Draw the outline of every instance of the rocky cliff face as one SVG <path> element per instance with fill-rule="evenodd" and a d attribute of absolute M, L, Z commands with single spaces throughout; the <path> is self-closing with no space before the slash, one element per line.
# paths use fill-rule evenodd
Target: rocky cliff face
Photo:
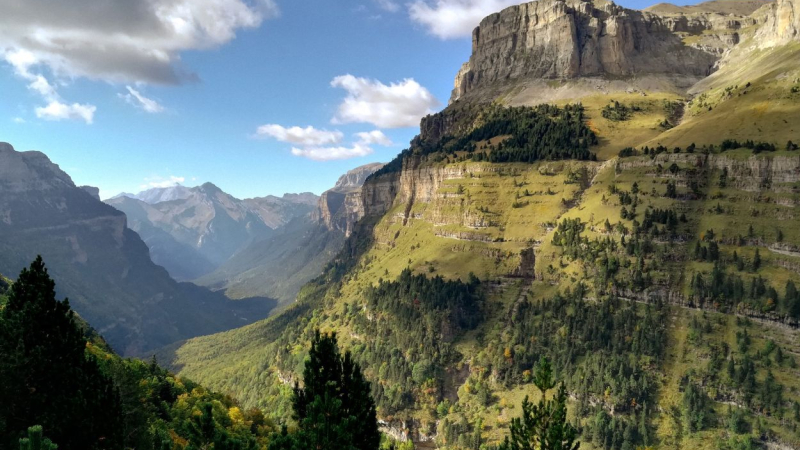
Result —
<path fill-rule="evenodd" d="M 341 250 L 346 235 L 351 233 L 354 225 L 364 214 L 364 205 L 361 194 L 361 188 L 365 180 L 384 165 L 378 162 L 356 168 L 340 177 L 334 187 L 318 197 L 308 194 L 284 196 L 283 201 L 290 200 L 304 205 L 312 210 L 310 214 L 298 215 L 265 238 L 251 243 L 212 272 L 195 280 L 199 284 L 218 290 L 224 290 L 229 297 L 267 296 L 276 299 L 282 304 L 292 302 L 302 286 L 320 274 L 327 263 Z"/>
<path fill-rule="evenodd" d="M 137 234 L 126 226 L 126 215 L 100 201 L 91 193 L 74 185 L 69 176 L 40 152 L 17 152 L 8 144 L 0 143 L 0 274 L 16 274 L 38 255 L 42 255 L 57 285 L 59 296 L 68 296 L 75 310 L 101 332 L 114 348 L 124 354 L 138 354 L 182 339 L 232 328 L 265 316 L 274 303 L 270 301 L 247 301 L 243 303 L 232 303 L 220 295 L 195 286 L 175 282 L 164 269 L 151 262 L 147 247 Z"/>
<path fill-rule="evenodd" d="M 598 76 L 631 77 L 649 74 L 681 76 L 698 79 L 710 73 L 718 57 L 715 53 L 686 45 L 675 32 L 698 33 L 718 25 L 716 21 L 685 18 L 664 18 L 654 14 L 622 8 L 611 2 L 592 2 L 577 0 L 541 0 L 510 7 L 485 18 L 473 32 L 472 56 L 459 72 L 455 82 L 452 100 L 456 100 L 481 86 L 503 83 L 524 78 L 563 79 Z"/>
<path fill-rule="evenodd" d="M 764 8 L 763 14 L 765 21 L 764 25 L 760 27 L 756 35 L 756 41 L 760 47 L 771 47 L 789 42 L 800 38 L 800 1 L 796 0 L 780 0 Z"/>
<path fill-rule="evenodd" d="M 355 223 L 364 216 L 365 211 L 361 191 L 362 186 L 367 178 L 382 167 L 384 163 L 371 163 L 351 170 L 341 177 L 333 188 L 323 193 L 319 200 L 316 218 L 330 230 L 339 230 L 349 237 Z"/>

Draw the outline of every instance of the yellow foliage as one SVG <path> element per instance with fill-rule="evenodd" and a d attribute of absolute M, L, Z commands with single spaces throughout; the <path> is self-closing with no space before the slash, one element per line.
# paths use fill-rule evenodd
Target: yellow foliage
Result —
<path fill-rule="evenodd" d="M 228 414 L 230 418 L 234 425 L 242 424 L 245 422 L 245 418 L 242 412 L 239 407 L 233 407 L 229 408 Z"/>

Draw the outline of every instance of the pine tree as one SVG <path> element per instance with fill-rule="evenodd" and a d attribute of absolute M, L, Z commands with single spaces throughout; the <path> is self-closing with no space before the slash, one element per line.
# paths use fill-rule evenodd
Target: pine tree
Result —
<path fill-rule="evenodd" d="M 533 381 L 544 397 L 545 392 L 554 387 L 555 383 L 554 381 L 552 367 L 549 361 L 546 357 L 542 357 L 539 361 L 536 367 Z"/>
<path fill-rule="evenodd" d="M 295 386 L 292 400 L 294 416 L 301 428 L 294 439 L 285 439 L 280 449 L 293 449 L 292 445 L 300 445 L 302 449 L 309 448 L 353 450 L 376 450 L 380 442 L 380 433 L 378 428 L 375 405 L 370 393 L 370 385 L 364 378 L 359 366 L 348 351 L 342 356 L 339 351 L 335 334 L 323 335 L 317 329 L 303 373 L 304 387 Z M 330 441 L 335 436 L 336 442 Z"/>
<path fill-rule="evenodd" d="M 43 427 L 38 425 L 28 428 L 27 433 L 27 437 L 20 439 L 19 443 L 20 447 L 20 450 L 57 450 L 58 446 L 54 444 L 48 439 L 43 436 Z"/>
<path fill-rule="evenodd" d="M 531 403 L 527 397 L 523 400 L 522 409 L 522 417 L 513 419 L 511 424 L 510 433 L 497 450 L 577 450 L 580 444 L 576 442 L 577 430 L 567 422 L 566 397 L 567 399 L 566 389 L 562 383 L 553 399 L 547 401 L 544 395 L 536 406 Z"/>
<path fill-rule="evenodd" d="M 12 448 L 32 424 L 41 424 L 63 450 L 101 450 L 121 448 L 119 400 L 111 381 L 102 373 L 94 360 L 85 354 L 86 343 L 82 331 L 76 324 L 68 301 L 56 301 L 54 282 L 49 276 L 42 259 L 38 257 L 29 268 L 23 270 L 9 292 L 7 305 L 0 312 L 0 381 L 0 430 L 4 430 L 0 439 L 0 448 Z"/>

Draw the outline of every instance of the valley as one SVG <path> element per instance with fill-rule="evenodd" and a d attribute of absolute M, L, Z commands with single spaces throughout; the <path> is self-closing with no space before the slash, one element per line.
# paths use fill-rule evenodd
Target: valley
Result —
<path fill-rule="evenodd" d="M 690 6 L 658 4 L 639 11 L 602 0 L 540 0 L 511 6 L 485 17 L 472 33 L 472 54 L 456 75 L 448 106 L 421 118 L 419 133 L 390 163 L 369 163 L 348 171 L 327 191 L 238 199 L 210 182 L 194 187 L 176 185 L 100 200 L 97 189 L 78 185 L 40 152 L 20 152 L 0 143 L 0 274 L 15 275 L 41 254 L 57 286 L 56 297 L 68 296 L 92 356 L 135 412 L 157 432 L 135 431 L 148 450 L 298 450 L 318 439 L 331 449 L 516 450 L 563 447 L 507 441 L 520 435 L 532 401 L 558 420 L 548 431 L 589 450 L 685 449 L 732 450 L 800 448 L 800 128 L 800 1 L 717 0 Z M 296 142 L 309 129 L 285 130 L 294 155 L 317 151 L 319 142 L 339 145 L 343 133 L 317 129 L 307 148 Z M 0 299 L 15 305 L 26 284 L 0 277 Z M 26 323 L 0 304 L 0 331 L 16 336 L 5 324 Z M 41 280 L 49 280 L 37 261 L 30 268 Z M 379 448 L 373 422 L 385 436 Z M 150 364 L 116 355 L 155 359 Z M 352 149 L 364 152 L 365 136 Z"/>

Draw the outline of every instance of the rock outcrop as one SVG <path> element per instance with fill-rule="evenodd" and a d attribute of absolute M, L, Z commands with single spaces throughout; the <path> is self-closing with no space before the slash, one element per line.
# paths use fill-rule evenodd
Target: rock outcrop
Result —
<path fill-rule="evenodd" d="M 780 0 L 765 7 L 764 16 L 766 21 L 759 29 L 756 35 L 756 41 L 760 47 L 771 47 L 783 44 L 800 39 L 800 1 L 796 0 Z"/>
<path fill-rule="evenodd" d="M 511 7 L 485 18 L 473 32 L 472 57 L 459 71 L 451 101 L 456 100 L 481 86 L 498 84 L 524 78 L 567 79 L 582 77 L 633 77 L 649 74 L 680 76 L 699 79 L 706 76 L 712 71 L 718 55 L 685 44 L 676 32 L 697 33 L 714 26 L 714 22 L 681 18 L 664 18 L 654 14 L 622 8 L 611 2 L 571 0 L 539 0 Z"/>
<path fill-rule="evenodd" d="M 319 199 L 317 217 L 329 230 L 339 230 L 348 236 L 352 233 L 354 224 L 363 217 L 365 212 L 361 192 L 362 186 L 368 177 L 378 170 L 383 167 L 384 163 L 371 163 L 354 169 L 341 176 L 333 188 L 323 193 Z"/>

